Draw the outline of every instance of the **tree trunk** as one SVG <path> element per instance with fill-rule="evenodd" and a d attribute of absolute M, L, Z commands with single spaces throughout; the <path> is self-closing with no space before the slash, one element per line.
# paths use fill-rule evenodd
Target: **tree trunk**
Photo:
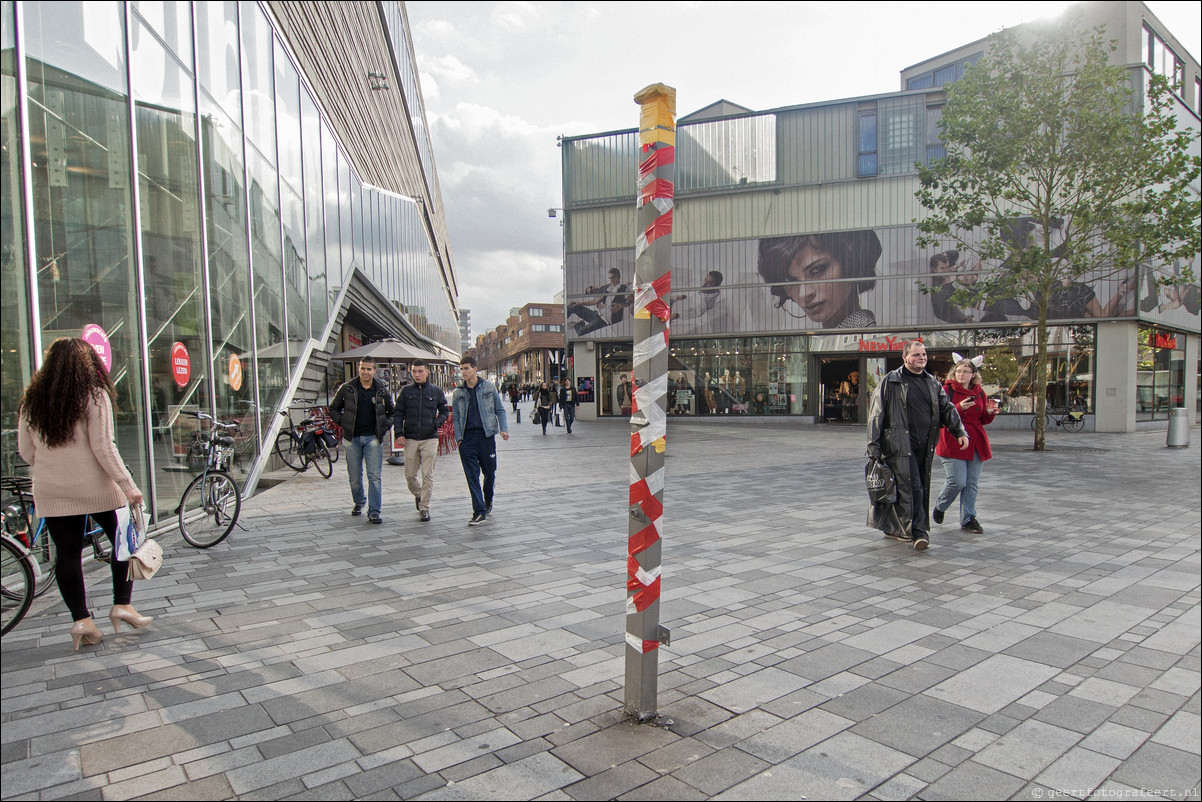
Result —
<path fill-rule="evenodd" d="M 1046 451 L 1046 402 L 1048 369 L 1048 336 L 1047 313 L 1050 297 L 1050 291 L 1045 289 L 1038 300 L 1039 308 L 1037 330 L 1037 346 L 1034 397 L 1035 433 L 1033 451 Z"/>

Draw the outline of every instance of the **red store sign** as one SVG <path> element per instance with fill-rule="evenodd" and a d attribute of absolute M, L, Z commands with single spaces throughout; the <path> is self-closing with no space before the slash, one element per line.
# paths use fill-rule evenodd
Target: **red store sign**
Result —
<path fill-rule="evenodd" d="M 190 360 L 188 352 L 185 345 L 179 341 L 172 344 L 171 355 L 171 365 L 173 378 L 178 387 L 183 388 L 187 386 L 190 380 Z"/>
<path fill-rule="evenodd" d="M 895 337 L 885 336 L 883 341 L 860 338 L 858 350 L 862 352 L 884 352 L 901 351 L 906 340 L 899 336 Z M 922 342 L 922 337 L 915 338 L 918 342 Z"/>

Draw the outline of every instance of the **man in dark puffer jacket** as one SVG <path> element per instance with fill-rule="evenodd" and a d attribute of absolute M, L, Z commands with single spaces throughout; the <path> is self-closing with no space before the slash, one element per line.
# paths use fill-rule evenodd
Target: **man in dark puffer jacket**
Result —
<path fill-rule="evenodd" d="M 394 422 L 399 444 L 405 450 L 405 469 L 408 488 L 413 495 L 422 523 L 430 520 L 429 509 L 433 486 L 433 475 L 438 449 L 438 431 L 449 418 L 450 410 L 443 391 L 429 380 L 429 367 L 427 362 L 419 359 L 413 362 L 409 370 L 415 382 L 402 388 L 398 397 Z M 418 480 L 419 469 L 421 474 L 420 484 Z"/>

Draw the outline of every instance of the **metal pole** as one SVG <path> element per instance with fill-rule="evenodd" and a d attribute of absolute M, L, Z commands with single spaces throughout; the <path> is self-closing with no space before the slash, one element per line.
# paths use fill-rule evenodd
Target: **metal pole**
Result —
<path fill-rule="evenodd" d="M 625 712 L 643 723 L 657 716 L 658 647 L 669 642 L 669 632 L 659 625 L 659 600 L 661 585 L 661 533 L 667 412 L 668 325 L 669 310 L 667 299 L 670 288 L 670 253 L 672 236 L 675 124 L 675 89 L 657 83 L 638 92 L 633 99 L 641 106 L 639 185 L 637 224 L 633 359 L 634 389 L 631 422 L 631 460 L 629 501 Z"/>

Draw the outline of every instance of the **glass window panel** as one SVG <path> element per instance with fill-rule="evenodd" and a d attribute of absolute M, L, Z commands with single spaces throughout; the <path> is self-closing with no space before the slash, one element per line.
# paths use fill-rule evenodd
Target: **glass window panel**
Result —
<path fill-rule="evenodd" d="M 955 80 L 955 65 L 951 65 L 937 70 L 933 74 L 933 85 L 936 87 L 942 86 Z"/>
<path fill-rule="evenodd" d="M 275 40 L 276 115 L 278 136 L 278 163 L 280 178 L 299 194 L 302 188 L 301 178 L 302 164 L 300 89 L 298 74 L 278 40 Z"/>
<path fill-rule="evenodd" d="M 300 196 L 285 184 L 281 184 L 281 211 L 283 223 L 283 260 L 288 322 L 289 358 L 290 365 L 294 367 L 309 336 L 309 324 L 306 253 L 303 204 Z"/>
<path fill-rule="evenodd" d="M 256 145 L 261 155 L 271 164 L 276 164 L 275 103 L 273 57 L 273 39 L 270 26 L 256 2 L 241 2 L 241 8 L 244 102 L 246 137 Z"/>
<path fill-rule="evenodd" d="M 169 2 L 162 0 L 136 0 L 132 4 L 143 21 L 158 34 L 176 56 L 186 64 L 191 64 L 192 56 L 192 34 L 191 3 L 184 1 Z"/>
<path fill-rule="evenodd" d="M 136 105 L 135 127 L 138 155 L 141 237 L 151 389 L 152 454 L 156 477 L 156 515 L 168 519 L 190 480 L 189 449 L 198 422 L 186 413 L 210 410 L 207 362 L 198 196 L 195 102 L 190 79 L 141 21 L 135 21 L 131 47 Z M 181 381 L 173 369 L 173 352 L 181 345 L 187 352 L 190 370 Z"/>
<path fill-rule="evenodd" d="M 240 130 L 207 93 L 201 92 L 202 162 L 205 182 L 210 292 L 210 311 L 212 335 L 212 374 L 215 378 L 212 388 L 217 416 L 237 420 L 243 424 L 236 436 L 237 450 L 232 472 L 242 481 L 258 453 L 257 417 L 255 402 L 256 375 L 254 371 L 247 211 L 245 186 L 243 140 Z"/>
<path fill-rule="evenodd" d="M 340 228 L 342 209 L 340 202 L 341 187 L 339 170 L 337 145 L 328 127 L 323 120 L 321 126 L 321 147 L 325 219 L 327 281 L 329 292 L 329 307 L 332 309 L 338 293 L 343 285 L 343 261 Z"/>
<path fill-rule="evenodd" d="M 101 327 L 108 336 L 112 378 L 117 388 L 116 441 L 139 486 L 148 491 L 138 296 L 134 270 L 130 180 L 130 124 L 124 60 L 125 42 L 123 6 L 104 3 L 25 4 L 30 144 L 32 149 L 37 271 L 43 346 L 62 336 L 75 337 L 90 323 Z"/>
<path fill-rule="evenodd" d="M 231 0 L 203 2 L 196 4 L 197 27 L 196 32 L 196 59 L 199 81 L 232 120 L 241 118 L 241 90 L 238 3 Z"/>
<path fill-rule="evenodd" d="M 0 77 L 4 101 L 0 107 L 3 117 L 0 123 L 0 201 L 0 283 L 5 288 L 0 297 L 0 396 L 0 468 L 4 474 L 20 473 L 15 465 L 17 450 L 17 409 L 23 390 L 33 375 L 32 340 L 28 335 L 32 328 L 27 287 L 28 276 L 22 187 L 21 148 L 17 115 L 14 10 L 13 2 L 2 2 L 0 6 Z"/>
<path fill-rule="evenodd" d="M 328 321 L 324 213 L 321 134 L 321 122 L 315 105 L 307 91 L 302 91 L 301 100 L 304 205 L 305 209 L 306 247 L 308 270 L 308 297 L 312 336 L 320 338 Z"/>
<path fill-rule="evenodd" d="M 875 114 L 862 114 L 859 118 L 859 151 L 863 153 L 876 151 L 877 147 L 877 119 Z"/>
<path fill-rule="evenodd" d="M 285 331 L 278 189 L 276 173 L 269 162 L 254 147 L 247 147 L 247 174 L 249 185 L 250 241 L 254 281 L 255 345 L 257 349 L 261 430 L 266 430 L 271 422 L 270 415 L 281 400 L 288 376 L 285 348 Z"/>

